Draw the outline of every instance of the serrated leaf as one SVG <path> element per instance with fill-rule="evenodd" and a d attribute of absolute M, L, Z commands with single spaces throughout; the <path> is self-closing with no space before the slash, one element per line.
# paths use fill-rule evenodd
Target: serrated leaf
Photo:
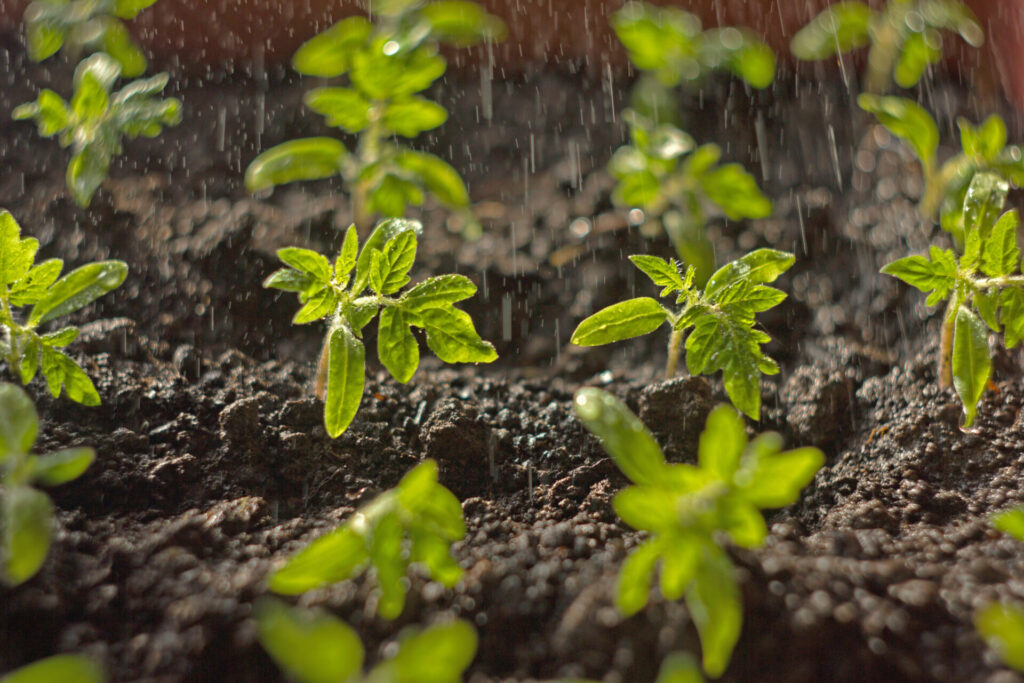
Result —
<path fill-rule="evenodd" d="M 365 374 L 365 350 L 363 345 L 345 324 L 334 326 L 328 336 L 328 360 L 327 393 L 325 407 L 325 426 L 330 437 L 335 438 L 345 431 L 351 423 L 359 407 L 364 390 Z"/>
<path fill-rule="evenodd" d="M 1002 215 L 993 227 L 991 232 L 984 244 L 981 267 L 982 271 L 990 277 L 997 277 L 1016 273 L 1020 261 L 1020 251 L 1017 245 L 1017 231 L 1019 220 L 1017 212 L 1013 210 Z"/>
<path fill-rule="evenodd" d="M 722 267 L 712 275 L 705 288 L 705 295 L 713 300 L 716 293 L 732 283 L 742 280 L 754 284 L 762 284 L 771 283 L 790 268 L 796 262 L 793 254 L 787 252 L 771 249 L 758 249 Z"/>
<path fill-rule="evenodd" d="M 84 307 L 98 298 L 120 286 L 125 280 L 128 270 L 127 264 L 122 261 L 111 260 L 92 263 L 81 267 L 64 276 L 49 288 L 46 294 L 32 309 L 29 319 L 29 325 L 42 324 L 63 316 Z"/>
<path fill-rule="evenodd" d="M 0 556 L 3 561 L 3 580 L 13 586 L 23 583 L 36 574 L 45 560 L 50 548 L 52 533 L 53 505 L 48 496 L 41 492 L 26 486 L 14 486 L 7 489 L 4 496 L 0 501 L 0 513 L 2 541 Z"/>
<path fill-rule="evenodd" d="M 47 291 L 59 277 L 64 263 L 59 259 L 49 259 L 34 266 L 21 278 L 12 284 L 9 291 L 11 304 L 17 306 L 31 305 L 37 303 L 45 296 Z"/>
<path fill-rule="evenodd" d="M 629 257 L 630 261 L 650 278 L 654 284 L 664 288 L 659 296 L 665 297 L 674 292 L 688 289 L 679 272 L 678 267 L 675 261 L 670 262 L 654 256 L 644 255 L 634 255 Z"/>
<path fill-rule="evenodd" d="M 880 96 L 866 93 L 862 93 L 857 100 L 859 107 L 872 114 L 894 135 L 906 141 L 926 168 L 934 165 L 939 139 L 938 129 L 934 120 L 926 110 L 911 100 L 893 96 Z"/>
<path fill-rule="evenodd" d="M 952 362 L 953 384 L 963 404 L 965 415 L 964 427 L 969 427 L 974 421 L 978 403 L 985 390 L 991 371 L 991 362 L 988 345 L 988 331 L 984 322 L 963 305 L 957 309 L 955 323 Z"/>
<path fill-rule="evenodd" d="M 429 308 L 442 308 L 469 298 L 475 294 L 477 290 L 476 286 L 465 276 L 450 274 L 430 278 L 410 288 L 402 297 L 401 305 L 405 310 L 416 312 Z"/>
<path fill-rule="evenodd" d="M 20 227 L 9 212 L 0 210 L 0 286 L 15 284 L 29 273 L 32 267 L 38 247 L 38 241 L 33 238 L 20 239 Z"/>
<path fill-rule="evenodd" d="M 255 612 L 259 641 L 278 666 L 291 677 L 304 683 L 336 683 L 349 680 L 362 671 L 364 651 L 358 635 L 340 620 L 318 611 L 289 607 L 277 600 L 264 598 L 257 604 Z"/>
<path fill-rule="evenodd" d="M 408 383 L 420 363 L 418 343 L 409 328 L 410 324 L 402 310 L 396 307 L 386 307 L 381 313 L 378 330 L 378 356 L 381 362 L 399 383 Z"/>
<path fill-rule="evenodd" d="M 327 285 L 331 280 L 332 273 L 328 259 L 313 250 L 295 247 L 288 247 L 277 250 L 277 256 L 282 262 L 298 271 L 305 273 L 318 282 Z"/>
<path fill-rule="evenodd" d="M 246 188 L 251 192 L 257 192 L 279 185 L 297 181 L 321 179 L 338 175 L 349 152 L 341 142 L 333 138 L 316 137 L 290 141 L 276 146 L 264 152 L 251 162 L 245 173 Z"/>
<path fill-rule="evenodd" d="M 957 271 L 955 257 L 951 250 L 941 250 L 933 246 L 931 250 L 931 259 L 918 255 L 902 258 L 883 267 L 880 272 L 895 277 L 925 293 L 935 290 L 935 303 L 947 297 L 955 284 Z M 929 305 L 934 305 L 933 298 L 929 297 Z"/>
<path fill-rule="evenodd" d="M 41 371 L 46 379 L 50 393 L 54 398 L 58 398 L 63 390 L 70 400 L 88 406 L 96 406 L 100 404 L 100 397 L 91 380 L 81 367 L 71 358 L 62 352 L 46 345 L 41 346 Z"/>
<path fill-rule="evenodd" d="M 322 319 L 334 312 L 338 305 L 337 298 L 332 288 L 325 285 L 314 292 L 296 313 L 292 320 L 292 325 L 299 325 L 308 324 Z"/>
<path fill-rule="evenodd" d="M 22 353 L 18 369 L 19 374 L 22 384 L 26 385 L 33 380 L 37 373 L 39 366 L 41 351 L 41 343 L 38 336 L 29 334 L 21 353 Z"/>
<path fill-rule="evenodd" d="M 334 274 L 337 279 L 347 282 L 356 264 L 358 253 L 358 232 L 355 225 L 350 225 L 346 232 L 339 254 L 334 266 Z"/>
<path fill-rule="evenodd" d="M 662 325 L 668 318 L 668 312 L 654 299 L 646 297 L 627 300 L 614 304 L 590 316 L 581 322 L 572 335 L 571 343 L 581 346 L 597 346 L 648 334 Z"/>
<path fill-rule="evenodd" d="M 408 274 L 415 260 L 417 249 L 417 239 L 415 231 L 404 231 L 395 236 L 386 243 L 383 252 L 382 288 L 380 293 L 387 295 L 395 293 L 408 283 L 410 279 Z"/>
<path fill-rule="evenodd" d="M 800 60 L 819 60 L 865 46 L 870 42 L 870 27 L 874 11 L 863 2 L 840 2 L 831 6 L 819 14 L 795 34 L 790 45 L 791 52 Z"/>
<path fill-rule="evenodd" d="M 429 348 L 442 360 L 447 363 L 491 362 L 497 358 L 497 353 L 491 344 L 482 340 L 476 331 L 470 316 L 462 310 L 451 307 L 444 308 L 426 308 L 419 312 L 417 323 L 426 330 L 426 341 Z"/>
<path fill-rule="evenodd" d="M 622 472 L 634 483 L 642 485 L 657 485 L 665 475 L 666 462 L 661 449 L 641 421 L 620 401 L 610 394 L 595 388 L 584 388 L 577 392 L 574 401 L 574 411 L 586 428 L 599 439 L 602 445 Z"/>
<path fill-rule="evenodd" d="M 303 293 L 321 286 L 309 275 L 290 268 L 283 268 L 274 272 L 263 281 L 262 286 L 265 288 L 272 288 L 290 292 Z"/>

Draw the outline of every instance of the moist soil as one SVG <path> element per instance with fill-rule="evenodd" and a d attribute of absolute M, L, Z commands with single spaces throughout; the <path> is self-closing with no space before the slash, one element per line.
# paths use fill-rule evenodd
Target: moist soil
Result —
<path fill-rule="evenodd" d="M 449 124 L 415 144 L 451 159 L 467 178 L 484 234 L 466 241 L 443 210 L 427 205 L 415 279 L 443 272 L 463 272 L 481 289 L 465 306 L 502 357 L 487 366 L 446 366 L 428 356 L 409 385 L 398 385 L 371 359 L 363 406 L 346 434 L 329 440 L 310 386 L 322 329 L 290 326 L 295 298 L 260 288 L 280 246 L 295 244 L 333 252 L 350 215 L 341 186 L 331 181 L 290 186 L 256 199 L 241 187 L 242 170 L 261 148 L 325 129 L 300 104 L 306 85 L 281 68 L 262 73 L 174 74 L 169 92 L 183 99 L 185 121 L 156 140 L 131 141 L 88 211 L 76 208 L 63 188 L 65 153 L 26 124 L 9 123 L 10 110 L 44 86 L 67 92 L 70 64 L 27 65 L 19 37 L 6 35 L 0 46 L 0 200 L 49 256 L 77 265 L 99 258 L 124 258 L 132 269 L 125 285 L 78 315 L 84 334 L 72 348 L 97 385 L 104 403 L 93 409 L 54 399 L 37 382 L 29 387 L 43 419 L 38 451 L 91 444 L 98 458 L 81 479 L 50 491 L 59 510 L 55 543 L 39 575 L 17 588 L 0 587 L 0 672 L 58 652 L 84 652 L 104 662 L 114 681 L 275 681 L 282 677 L 256 642 L 251 610 L 274 566 L 398 480 L 424 457 L 438 460 L 442 481 L 461 499 L 469 534 L 453 548 L 466 577 L 450 591 L 413 572 L 406 609 L 394 623 L 373 617 L 374 587 L 365 577 L 308 593 L 298 603 L 325 607 L 355 627 L 377 661 L 402 628 L 457 616 L 478 627 L 480 647 L 466 678 L 475 682 L 586 676 L 611 681 L 651 681 L 666 654 L 700 648 L 686 608 L 653 594 L 646 610 L 624 619 L 611 603 L 616 573 L 641 536 L 617 520 L 609 500 L 627 482 L 571 413 L 571 397 L 579 386 L 598 385 L 623 398 L 648 423 L 673 461 L 691 461 L 705 416 L 725 396 L 719 377 L 663 379 L 665 335 L 584 351 L 567 343 L 579 319 L 625 296 L 656 294 L 624 257 L 633 253 L 672 254 L 666 239 L 630 226 L 625 212 L 612 206 L 605 162 L 622 139 L 629 78 L 566 63 L 525 75 L 463 73 L 447 77 L 432 94 L 453 113 Z M 817 445 L 828 459 L 797 505 L 768 514 L 770 536 L 757 551 L 730 548 L 745 601 L 743 632 L 723 681 L 1021 681 L 984 648 L 971 623 L 974 610 L 995 600 L 1024 600 L 1024 546 L 990 529 L 989 515 L 1024 500 L 1024 382 L 1017 353 L 997 351 L 993 388 L 983 398 L 976 430 L 963 431 L 957 397 L 936 385 L 938 315 L 918 293 L 877 272 L 884 263 L 948 240 L 914 210 L 922 186 L 918 168 L 899 145 L 857 113 L 839 72 L 816 81 L 788 72 L 770 92 L 751 93 L 731 80 L 711 81 L 684 100 L 688 129 L 756 172 L 777 207 L 770 219 L 738 224 L 715 219 L 709 229 L 721 262 L 763 245 L 792 250 L 798 262 L 779 282 L 790 298 L 761 319 L 782 373 L 763 382 L 764 410 L 756 431 L 778 430 L 790 446 Z M 942 78 L 918 94 L 939 116 L 949 141 L 956 114 L 979 120 L 979 106 L 960 85 Z"/>

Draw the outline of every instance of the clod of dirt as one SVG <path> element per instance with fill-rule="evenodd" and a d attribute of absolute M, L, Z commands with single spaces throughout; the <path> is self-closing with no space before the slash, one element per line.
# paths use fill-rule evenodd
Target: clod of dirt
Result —
<path fill-rule="evenodd" d="M 854 378 L 842 370 L 828 370 L 818 366 L 803 366 L 796 369 L 783 387 L 780 397 L 785 409 L 785 421 L 792 433 L 793 445 L 828 448 L 837 443 L 840 437 L 852 428 L 851 404 L 856 390 Z"/>
<path fill-rule="evenodd" d="M 701 376 L 675 379 L 646 387 L 640 396 L 640 417 L 655 436 L 669 461 L 694 461 L 700 433 L 713 406 L 712 393 L 709 383 Z"/>
<path fill-rule="evenodd" d="M 234 450 L 247 450 L 252 446 L 255 436 L 259 434 L 259 397 L 248 397 L 236 401 L 224 408 L 219 417 L 220 437 L 228 448 Z"/>
<path fill-rule="evenodd" d="M 439 481 L 460 497 L 479 490 L 491 476 L 491 471 L 496 471 L 497 463 L 492 461 L 498 456 L 498 449 L 491 447 L 491 427 L 480 419 L 478 409 L 472 404 L 453 398 L 444 398 L 439 401 L 424 423 L 423 440 L 427 456 L 439 462 Z"/>

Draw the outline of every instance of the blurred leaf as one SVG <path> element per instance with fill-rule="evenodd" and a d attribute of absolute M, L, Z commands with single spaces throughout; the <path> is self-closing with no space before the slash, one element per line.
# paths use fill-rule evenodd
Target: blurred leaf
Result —
<path fill-rule="evenodd" d="M 364 653 L 362 644 L 354 631 L 341 621 L 321 612 L 289 607 L 273 598 L 264 598 L 257 603 L 255 613 L 260 643 L 279 667 L 291 677 L 303 683 L 343 683 L 362 671 Z"/>
<path fill-rule="evenodd" d="M 934 120 L 928 112 L 911 100 L 892 96 L 880 96 L 864 93 L 857 98 L 858 105 L 864 110 L 872 114 L 894 135 L 906 141 L 912 148 L 919 159 L 926 168 L 934 165 L 939 139 L 938 129 Z"/>
<path fill-rule="evenodd" d="M 50 547 L 52 532 L 53 506 L 49 498 L 43 493 L 26 486 L 8 487 L 0 503 L 0 532 L 2 536 L 3 579 L 10 585 L 17 585 L 26 581 L 36 574 L 45 560 Z"/>
<path fill-rule="evenodd" d="M 865 46 L 869 43 L 871 22 L 875 12 L 863 2 L 839 2 L 825 9 L 794 35 L 790 45 L 792 53 L 800 60 L 819 60 Z"/>
<path fill-rule="evenodd" d="M 365 17 L 350 17 L 335 24 L 330 28 L 307 41 L 296 51 L 292 59 L 293 67 L 300 73 L 307 75 L 328 78 L 339 76 L 347 72 L 351 67 L 353 56 L 357 51 L 363 49 L 373 31 L 373 26 Z"/>
<path fill-rule="evenodd" d="M 469 206 L 469 196 L 465 185 L 457 171 L 446 162 L 434 155 L 410 150 L 400 150 L 394 160 L 398 166 L 416 175 L 424 187 L 446 206 L 459 208 Z"/>
<path fill-rule="evenodd" d="M 1020 541 L 1024 541 L 1024 507 L 1019 507 L 1004 511 L 992 517 L 992 525 L 997 529 L 1007 534 Z"/>
<path fill-rule="evenodd" d="M 332 138 L 319 137 L 294 140 L 276 146 L 260 154 L 248 167 L 245 176 L 246 187 L 251 192 L 255 192 L 279 185 L 301 180 L 321 179 L 337 175 L 341 172 L 342 164 L 348 155 L 348 151 L 342 143 Z"/>
<path fill-rule="evenodd" d="M 907 88 L 914 87 L 924 75 L 929 66 L 938 62 L 941 58 L 942 39 L 936 30 L 927 30 L 923 32 L 911 32 L 904 42 L 903 47 L 895 66 L 893 76 L 895 81 L 900 87 Z"/>
<path fill-rule="evenodd" d="M 634 483 L 642 485 L 656 485 L 663 479 L 666 465 L 662 451 L 650 433 L 639 419 L 619 400 L 606 392 L 593 388 L 584 388 L 577 392 L 574 402 L 575 413 L 587 429 L 599 439 L 603 448 L 607 451 L 621 471 Z"/>
<path fill-rule="evenodd" d="M 0 383 L 0 462 L 13 453 L 28 454 L 35 442 L 38 434 L 38 416 L 34 405 L 26 393 L 20 388 L 8 383 Z"/>
<path fill-rule="evenodd" d="M 723 674 L 728 665 L 732 652 L 741 632 L 743 613 L 740 594 L 732 573 L 732 564 L 720 549 L 706 545 L 703 558 L 694 577 L 693 588 L 686 593 L 686 604 L 700 637 L 703 653 L 703 668 L 709 676 L 716 678 Z"/>
<path fill-rule="evenodd" d="M 56 655 L 32 663 L 0 677 L 0 683 L 60 683 L 64 682 L 85 683 L 105 683 L 107 678 L 102 668 L 97 664 L 87 657 L 76 655 Z"/>
<path fill-rule="evenodd" d="M 314 89 L 306 93 L 304 100 L 306 106 L 325 117 L 328 125 L 341 128 L 347 132 L 355 134 L 364 130 L 369 123 L 369 117 L 373 104 L 357 91 L 350 88 L 334 87 L 323 87 Z"/>
<path fill-rule="evenodd" d="M 413 138 L 424 132 L 438 127 L 444 123 L 448 117 L 447 111 L 439 104 L 418 96 L 408 96 L 395 99 L 387 105 L 382 117 L 385 127 L 397 134 L 409 138 Z"/>
<path fill-rule="evenodd" d="M 34 465 L 34 479 L 40 484 L 47 486 L 54 486 L 69 482 L 81 476 L 93 461 L 96 453 L 90 448 L 71 448 L 36 457 Z"/>
<path fill-rule="evenodd" d="M 1024 609 L 1010 605 L 992 604 L 978 612 L 975 617 L 976 627 L 990 648 L 994 650 L 1007 665 L 1024 673 Z"/>
<path fill-rule="evenodd" d="M 483 41 L 499 41 L 504 39 L 507 33 L 507 29 L 503 21 L 498 17 L 485 11 L 478 3 L 465 0 L 443 0 L 439 2 L 432 2 L 426 5 L 420 10 L 420 14 L 430 23 L 433 35 L 444 42 L 459 46 L 468 46 Z"/>

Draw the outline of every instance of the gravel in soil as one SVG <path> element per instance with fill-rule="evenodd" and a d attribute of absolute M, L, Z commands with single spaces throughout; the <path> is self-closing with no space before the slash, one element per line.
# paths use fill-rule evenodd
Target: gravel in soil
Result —
<path fill-rule="evenodd" d="M 660 379 L 665 339 L 657 337 L 590 351 L 572 348 L 566 340 L 579 319 L 629 292 L 654 292 L 623 259 L 632 252 L 670 254 L 664 239 L 644 237 L 612 205 L 604 162 L 621 139 L 625 90 L 568 68 L 495 83 L 488 108 L 478 79 L 450 77 L 434 93 L 453 113 L 451 123 L 422 144 L 453 159 L 469 180 L 485 233 L 476 241 L 462 241 L 441 211 L 428 206 L 417 275 L 460 271 L 477 281 L 481 293 L 466 306 L 503 357 L 491 367 L 446 367 L 428 358 L 410 385 L 398 385 L 372 362 L 363 406 L 348 432 L 331 441 L 309 388 L 320 331 L 289 326 L 294 302 L 258 286 L 275 265 L 274 249 L 292 243 L 333 251 L 349 211 L 337 182 L 288 187 L 260 200 L 240 188 L 241 170 L 260 148 L 322 128 L 299 108 L 303 85 L 284 73 L 175 79 L 187 121 L 158 140 L 133 142 L 88 211 L 77 210 L 63 192 L 63 153 L 21 123 L 0 130 L 0 201 L 42 245 L 42 253 L 78 264 L 100 257 L 124 258 L 132 268 L 125 286 L 80 315 L 84 337 L 73 347 L 104 397 L 99 408 L 81 408 L 30 387 L 43 419 L 39 451 L 83 444 L 95 446 L 98 459 L 81 479 L 52 491 L 60 519 L 52 552 L 39 575 L 18 589 L 0 588 L 0 671 L 58 652 L 87 652 L 106 662 L 115 681 L 278 680 L 281 676 L 256 644 L 251 609 L 275 563 L 340 522 L 427 456 L 439 461 L 442 482 L 462 500 L 469 535 L 453 549 L 467 575 L 453 591 L 414 574 L 406 611 L 394 624 L 372 617 L 373 585 L 363 578 L 307 593 L 299 603 L 325 606 L 357 628 L 374 660 L 402 627 L 457 615 L 477 625 L 481 646 L 467 678 L 477 682 L 587 676 L 613 681 L 650 681 L 665 654 L 700 648 L 684 606 L 656 596 L 643 612 L 626 620 L 610 602 L 616 573 L 639 536 L 616 520 L 609 499 L 626 481 L 570 413 L 572 392 L 582 384 L 597 384 L 621 396 L 651 426 L 673 461 L 691 460 L 703 419 L 724 394 L 719 378 Z M 986 651 L 970 624 L 974 609 L 995 599 L 1024 600 L 1024 548 L 988 528 L 989 514 L 1024 500 L 1024 385 L 1018 356 L 1002 351 L 975 432 L 963 432 L 956 396 L 935 386 L 937 314 L 877 268 L 941 237 L 914 212 L 921 181 L 914 164 L 888 136 L 852 115 L 849 93 L 837 86 L 794 85 L 792 78 L 770 93 L 749 95 L 732 83 L 715 81 L 688 104 L 692 130 L 722 142 L 728 156 L 761 169 L 777 210 L 771 219 L 740 225 L 715 221 L 710 229 L 721 261 L 761 245 L 794 250 L 799 262 L 781 282 L 790 299 L 763 319 L 783 372 L 765 381 L 762 429 L 780 430 L 789 445 L 818 445 L 828 460 L 797 506 L 771 514 L 769 541 L 758 551 L 731 549 L 746 604 L 743 634 L 724 681 L 1021 681 Z M 69 66 L 27 66 L 17 38 L 0 36 L 0 120 L 41 86 L 68 82 Z M 934 102 L 966 102 L 958 87 L 945 86 Z M 834 126 L 835 155 L 821 136 L 823 116 Z M 946 104 L 948 122 L 968 105 Z"/>

